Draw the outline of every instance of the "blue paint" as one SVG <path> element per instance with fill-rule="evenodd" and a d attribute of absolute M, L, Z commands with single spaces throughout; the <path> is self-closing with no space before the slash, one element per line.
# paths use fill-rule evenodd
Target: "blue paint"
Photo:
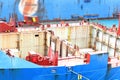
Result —
<path fill-rule="evenodd" d="M 21 68 L 40 68 L 40 66 L 27 61 L 16 57 L 10 57 L 4 53 L 5 52 L 0 51 L 0 69 L 10 69 L 14 68 L 12 69 L 18 68 L 16 69 Z M 29 65 L 30 65 L 30 66 L 29 67 Z"/>
<path fill-rule="evenodd" d="M 107 65 L 108 53 L 106 53 L 100 54 L 102 53 L 96 54 L 92 54 L 90 60 L 90 64 L 79 65 L 73 66 L 55 66 L 45 67 L 39 66 L 35 64 L 29 62 L 22 59 L 17 58 L 13 58 L 11 59 L 15 59 L 16 63 L 12 64 L 11 62 L 10 64 L 9 58 L 10 60 L 9 56 L 5 55 L 6 54 L 0 51 L 0 80 L 76 80 L 78 79 L 78 75 L 74 74 L 71 70 L 82 75 L 83 76 L 89 78 L 91 80 L 105 80 L 107 78 L 108 80 L 111 74 L 107 74 L 108 70 L 107 72 Z M 84 78 L 81 80 L 85 80 Z M 112 75 L 114 72 L 113 70 L 113 72 Z M 117 78 L 119 77 L 114 77 Z"/>
<path fill-rule="evenodd" d="M 108 73 L 108 77 L 107 75 L 106 80 L 120 80 L 120 67 L 115 67 L 117 68 L 111 68 Z"/>
<path fill-rule="evenodd" d="M 47 0 L 39 0 L 41 4 L 41 6 L 44 10 L 44 11 L 38 14 L 35 15 L 40 15 L 42 20 L 46 19 L 51 20 L 56 18 L 67 19 L 71 19 L 71 15 L 75 15 L 76 14 L 80 16 L 82 16 L 86 14 L 98 14 L 100 18 L 101 17 L 112 17 L 112 14 L 116 11 L 120 11 L 120 7 L 119 6 L 120 0 L 91 0 L 91 1 L 86 3 L 86 2 L 83 1 L 85 0 L 79 0 L 81 1 L 75 0 L 53 0 L 55 1 Z M 9 20 L 9 16 L 14 13 L 16 13 L 18 15 L 18 19 L 21 20 L 23 19 L 23 17 L 20 13 L 18 9 L 18 5 L 20 0 L 9 0 L 3 1 L 5 0 L 0 0 L 0 3 L 4 4 L 2 6 L 2 10 L 0 7 L 1 11 L 0 9 L 1 12 L 0 17 L 3 18 L 7 18 L 5 19 Z M 16 1 L 16 5 L 15 3 Z"/>
<path fill-rule="evenodd" d="M 114 25 L 116 25 L 117 28 L 119 23 L 118 19 L 106 19 L 102 20 L 94 20 L 90 22 L 95 22 L 103 25 L 109 28 L 110 28 Z"/>

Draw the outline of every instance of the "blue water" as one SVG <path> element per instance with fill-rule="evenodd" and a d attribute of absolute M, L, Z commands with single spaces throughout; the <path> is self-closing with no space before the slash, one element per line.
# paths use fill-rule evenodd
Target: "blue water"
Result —
<path fill-rule="evenodd" d="M 118 19 L 106 19 L 104 20 L 95 20 L 91 22 L 94 22 L 99 23 L 109 28 L 113 26 L 114 25 L 116 25 L 117 28 L 119 23 Z"/>

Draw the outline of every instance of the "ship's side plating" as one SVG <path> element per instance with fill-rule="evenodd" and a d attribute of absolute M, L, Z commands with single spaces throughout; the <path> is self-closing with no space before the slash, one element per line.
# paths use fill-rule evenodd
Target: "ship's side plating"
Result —
<path fill-rule="evenodd" d="M 29 63 L 24 60 L 14 57 L 9 57 L 2 52 L 0 52 L 0 54 L 1 54 L 3 58 L 1 58 L 0 62 L 2 66 L 1 68 L 0 66 L 0 75 L 1 73 L 0 78 L 2 80 L 39 80 L 37 79 L 43 80 L 47 80 L 45 79 L 50 80 L 78 80 L 82 79 L 83 80 L 104 80 L 106 76 L 107 72 L 107 67 L 108 53 L 104 52 L 96 52 L 98 53 L 92 52 L 90 54 L 90 62 L 91 63 L 82 65 L 68 66 L 54 66 L 46 67 L 38 66 L 34 64 Z M 16 63 L 10 62 L 10 60 L 11 60 L 15 61 L 13 60 L 19 61 Z M 9 60 L 9 63 L 7 64 L 6 61 Z M 18 63 L 21 63 L 22 62 L 21 66 L 19 66 L 20 64 Z M 11 64 L 11 66 L 8 66 L 9 65 Z M 6 62 L 6 65 L 3 64 L 5 64 Z M 26 63 L 26 67 L 25 65 Z M 8 67 L 6 67 L 7 65 Z"/>
<path fill-rule="evenodd" d="M 15 67 L 9 67 L 5 68 L 5 63 L 7 64 L 7 62 L 6 62 L 2 62 L 7 59 L 5 58 L 0 58 L 4 60 L 0 60 L 2 64 L 4 63 L 3 67 L 1 67 L 0 75 L 1 73 L 0 79 L 5 80 L 25 80 L 23 79 L 35 80 L 39 79 L 46 80 L 47 77 L 47 80 L 59 80 L 63 79 L 68 80 L 72 79 L 76 80 L 78 77 L 83 79 L 86 78 L 92 80 L 98 79 L 100 80 L 119 79 L 119 75 L 114 72 L 117 70 L 119 74 L 119 69 L 120 67 L 115 67 L 116 66 L 116 62 L 115 65 L 115 66 L 112 64 L 107 66 L 108 62 L 108 55 L 107 53 L 101 54 L 92 54 L 95 52 L 91 53 L 90 64 L 82 65 L 78 65 L 70 67 L 69 66 L 53 67 L 35 67 L 31 68 L 27 67 L 23 67 L 19 68 L 21 66 L 18 61 L 19 67 L 17 65 L 16 69 Z M 90 41 L 86 41 L 93 44 L 89 45 L 96 50 L 101 50 L 110 51 L 109 56 L 112 57 L 114 56 L 114 53 L 113 53 L 115 50 L 119 52 L 119 37 L 116 37 L 116 34 L 112 34 L 111 32 L 103 30 L 104 29 L 97 27 L 99 26 L 92 25 L 88 25 L 89 27 L 88 29 L 92 28 L 91 29 L 93 33 L 88 32 L 90 36 Z M 20 36 L 20 41 L 24 40 L 23 39 L 23 35 L 21 32 Z M 2 33 L 0 37 L 1 37 L 4 41 L 5 37 L 3 38 L 2 37 L 6 35 Z M 35 33 L 33 36 L 36 38 L 35 34 L 36 35 L 38 36 L 36 37 L 40 39 L 40 36 L 37 34 Z M 68 40 L 72 40 L 72 37 L 67 37 L 65 37 L 70 39 Z M 67 32 L 66 35 L 68 36 L 70 33 L 71 32 Z M 25 31 L 26 35 L 30 35 L 28 34 L 30 33 L 26 32 Z M 77 28 L 81 28 L 84 26 L 79 26 Z M 115 45 L 116 39 L 118 45 Z M 19 39 L 16 39 L 16 35 L 15 37 L 15 41 Z M 7 61 L 11 61 L 12 57 L 11 59 Z M 9 34 L 13 34 L 15 33 L 11 33 Z M 112 44 L 110 43 L 115 42 Z M 4 45 L 1 45 L 1 46 L 2 47 Z M 62 27 L 61 27 L 62 29 L 64 28 Z M 103 38 L 106 37 L 106 39 Z M 1 40 L 1 44 L 2 42 L 2 40 Z M 54 40 L 51 41 L 54 42 Z M 19 34 L 18 32 L 17 35 Z M 80 29 L 76 29 L 78 30 Z M 89 38 L 88 36 L 87 38 Z M 50 44 L 49 42 L 48 44 Z M 113 52 L 111 52 L 112 50 Z M 118 55 L 117 53 L 116 55 Z M 114 66 L 115 68 L 113 68 Z M 84 27 L 85 29 L 85 26 Z"/>

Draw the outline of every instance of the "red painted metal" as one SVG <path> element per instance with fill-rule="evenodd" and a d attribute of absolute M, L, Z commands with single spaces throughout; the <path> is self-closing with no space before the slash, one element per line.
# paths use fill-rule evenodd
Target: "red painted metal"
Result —
<path fill-rule="evenodd" d="M 6 54 L 11 57 L 15 57 L 14 56 L 9 49 L 6 51 Z"/>
<path fill-rule="evenodd" d="M 12 25 L 6 22 L 1 22 L 0 25 L 0 32 L 17 32 L 16 26 L 14 25 Z"/>
<path fill-rule="evenodd" d="M 120 35 L 120 12 L 119 14 L 119 24 L 117 32 L 117 35 Z"/>
<path fill-rule="evenodd" d="M 57 66 L 58 64 L 58 52 L 56 52 L 52 58 L 49 56 L 44 56 L 44 57 L 36 53 L 37 54 L 32 54 L 30 52 L 28 56 L 26 56 L 26 60 L 34 63 L 39 65 L 46 66 Z"/>
<path fill-rule="evenodd" d="M 56 66 L 58 65 L 58 51 L 56 51 L 56 52 L 53 59 L 53 65 Z"/>
<path fill-rule="evenodd" d="M 65 26 L 69 26 L 69 23 L 66 23 Z"/>
<path fill-rule="evenodd" d="M 52 51 L 51 47 L 49 47 L 48 52 L 48 57 L 52 58 Z"/>
<path fill-rule="evenodd" d="M 48 29 L 50 26 L 51 28 L 50 24 L 47 24 Z"/>
<path fill-rule="evenodd" d="M 108 62 L 112 61 L 111 60 L 110 56 L 109 58 L 108 56 Z"/>
<path fill-rule="evenodd" d="M 35 26 L 39 26 L 40 25 L 39 20 L 40 19 L 36 16 L 24 16 L 24 21 L 22 21 L 18 23 L 20 27 L 21 26 L 28 25 Z"/>
<path fill-rule="evenodd" d="M 91 62 L 90 61 L 90 54 L 86 53 L 88 54 L 85 54 L 85 58 L 84 62 L 87 63 Z"/>

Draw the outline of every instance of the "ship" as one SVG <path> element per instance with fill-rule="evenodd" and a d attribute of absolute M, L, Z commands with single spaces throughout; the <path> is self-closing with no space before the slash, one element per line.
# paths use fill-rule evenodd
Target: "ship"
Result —
<path fill-rule="evenodd" d="M 25 16 L 25 20 L 21 22 L 17 22 L 19 26 L 17 28 L 15 24 L 10 25 L 10 23 L 5 23 L 4 21 L 0 23 L 7 30 L 1 30 L 0 36 L 1 37 L 1 42 L 5 41 L 9 39 L 9 45 L 4 43 L 3 42 L 1 46 L 0 57 L 0 79 L 3 80 L 47 80 L 62 80 L 60 79 L 69 80 L 119 80 L 120 78 L 119 74 L 120 72 L 120 60 L 119 55 L 116 54 L 119 52 L 119 45 L 112 44 L 109 44 L 113 41 L 114 37 L 118 42 L 119 40 L 119 29 L 116 31 L 110 29 L 108 29 L 103 25 L 96 23 L 90 23 L 86 21 L 81 21 L 75 22 L 77 21 L 59 22 L 61 23 L 48 22 L 43 24 L 38 22 L 36 17 L 26 18 Z M 25 43 L 23 45 L 24 40 L 27 39 L 27 41 L 31 41 L 28 36 L 30 33 L 30 37 L 34 36 L 34 38 L 41 38 L 38 40 L 44 40 L 44 48 L 40 51 L 44 51 L 45 54 L 40 54 L 42 53 L 35 49 L 42 45 L 38 45 L 34 50 L 36 50 L 37 51 L 30 51 L 30 48 L 31 49 L 29 45 Z M 85 30 L 87 30 L 85 35 L 88 35 L 86 41 L 91 44 L 85 44 L 89 47 L 83 48 L 79 48 L 78 44 L 74 45 L 74 47 L 72 43 L 69 43 L 73 40 L 71 36 L 73 32 L 75 37 L 80 37 L 81 43 L 79 42 L 80 44 L 85 43 L 87 42 L 82 40 L 83 36 L 80 34 L 83 34 Z M 68 32 L 66 33 L 67 37 L 67 40 L 66 40 L 61 39 L 65 36 L 59 37 L 55 35 L 60 35 L 61 31 L 59 34 L 54 32 L 58 29 L 62 31 L 66 29 Z M 9 49 L 13 47 L 18 50 L 20 54 L 15 55 L 14 53 L 15 53 L 14 49 Z M 115 53 L 111 53 L 110 51 L 107 51 L 111 49 L 115 51 Z M 12 38 L 12 42 L 18 42 L 13 44 L 11 44 L 11 36 Z M 28 42 L 32 47 L 33 42 Z M 29 47 L 27 48 L 24 46 L 28 45 Z M 103 45 L 105 46 L 99 46 L 99 44 Z M 75 34 L 78 30 L 79 33 Z M 13 21 L 12 24 L 14 21 L 14 19 L 10 21 Z M 42 38 L 41 35 L 45 37 Z M 31 20 L 26 20 L 26 19 L 30 19 Z M 72 31 L 72 30 L 76 30 L 76 31 Z M 109 36 L 108 38 L 105 36 Z M 116 41 L 114 42 L 117 44 Z M 79 34 L 79 36 L 76 35 Z M 106 39 L 103 38 L 106 37 Z M 39 44 L 41 44 L 40 41 Z M 82 46 L 84 45 L 79 45 Z"/>
<path fill-rule="evenodd" d="M 67 59 L 58 60 L 58 66 L 40 66 L 27 61 L 16 57 L 10 57 L 4 53 L 5 52 L 0 51 L 1 60 L 0 61 L 1 66 L 0 67 L 0 79 L 5 80 L 27 80 L 25 79 L 34 80 L 39 80 L 37 79 L 44 80 L 62 80 L 60 79 L 69 80 L 105 80 L 107 76 L 109 79 L 109 75 L 107 75 L 108 70 L 109 71 L 107 66 L 108 64 L 108 56 L 107 52 L 90 52 L 90 62 L 88 63 L 84 63 L 83 59 L 78 58 L 80 57 L 69 57 L 69 59 L 65 58 Z"/>
<path fill-rule="evenodd" d="M 10 21 L 6 22 L 8 20 L 0 19 L 0 54 L 0 80 L 63 80 L 116 80 L 120 80 L 120 54 L 119 56 L 120 50 L 120 23 L 118 28 L 116 28 L 116 25 L 112 25 L 112 28 L 109 28 L 99 23 L 94 22 L 90 22 L 91 20 L 89 19 L 97 19 L 99 18 L 99 14 L 95 13 L 94 14 L 86 13 L 83 17 L 80 15 L 72 15 L 72 13 L 70 13 L 72 19 L 67 20 L 61 19 L 61 14 L 58 15 L 60 16 L 52 20 L 39 21 L 39 17 L 40 18 L 47 16 L 49 13 L 46 15 L 44 5 L 48 4 L 47 2 L 43 0 L 43 4 L 38 0 L 20 0 L 20 4 L 19 1 L 15 1 L 15 8 L 18 4 L 18 8 L 24 19 L 25 20 L 21 21 L 16 20 L 17 16 L 15 18 L 15 14 L 11 16 Z M 84 0 L 85 4 L 91 2 L 90 0 Z M 83 4 L 81 4 L 81 13 L 83 9 Z M 1 1 L 1 10 L 3 5 Z M 18 9 L 14 8 L 14 13 L 16 12 L 15 9 L 18 10 Z M 35 14 L 37 14 L 40 16 L 35 16 Z M 78 4 L 81 2 L 78 0 Z M 109 12 L 108 10 L 108 15 L 106 16 L 109 16 Z M 56 4 L 58 5 L 56 8 L 60 5 Z M 56 16 L 52 16 L 53 18 Z"/>

